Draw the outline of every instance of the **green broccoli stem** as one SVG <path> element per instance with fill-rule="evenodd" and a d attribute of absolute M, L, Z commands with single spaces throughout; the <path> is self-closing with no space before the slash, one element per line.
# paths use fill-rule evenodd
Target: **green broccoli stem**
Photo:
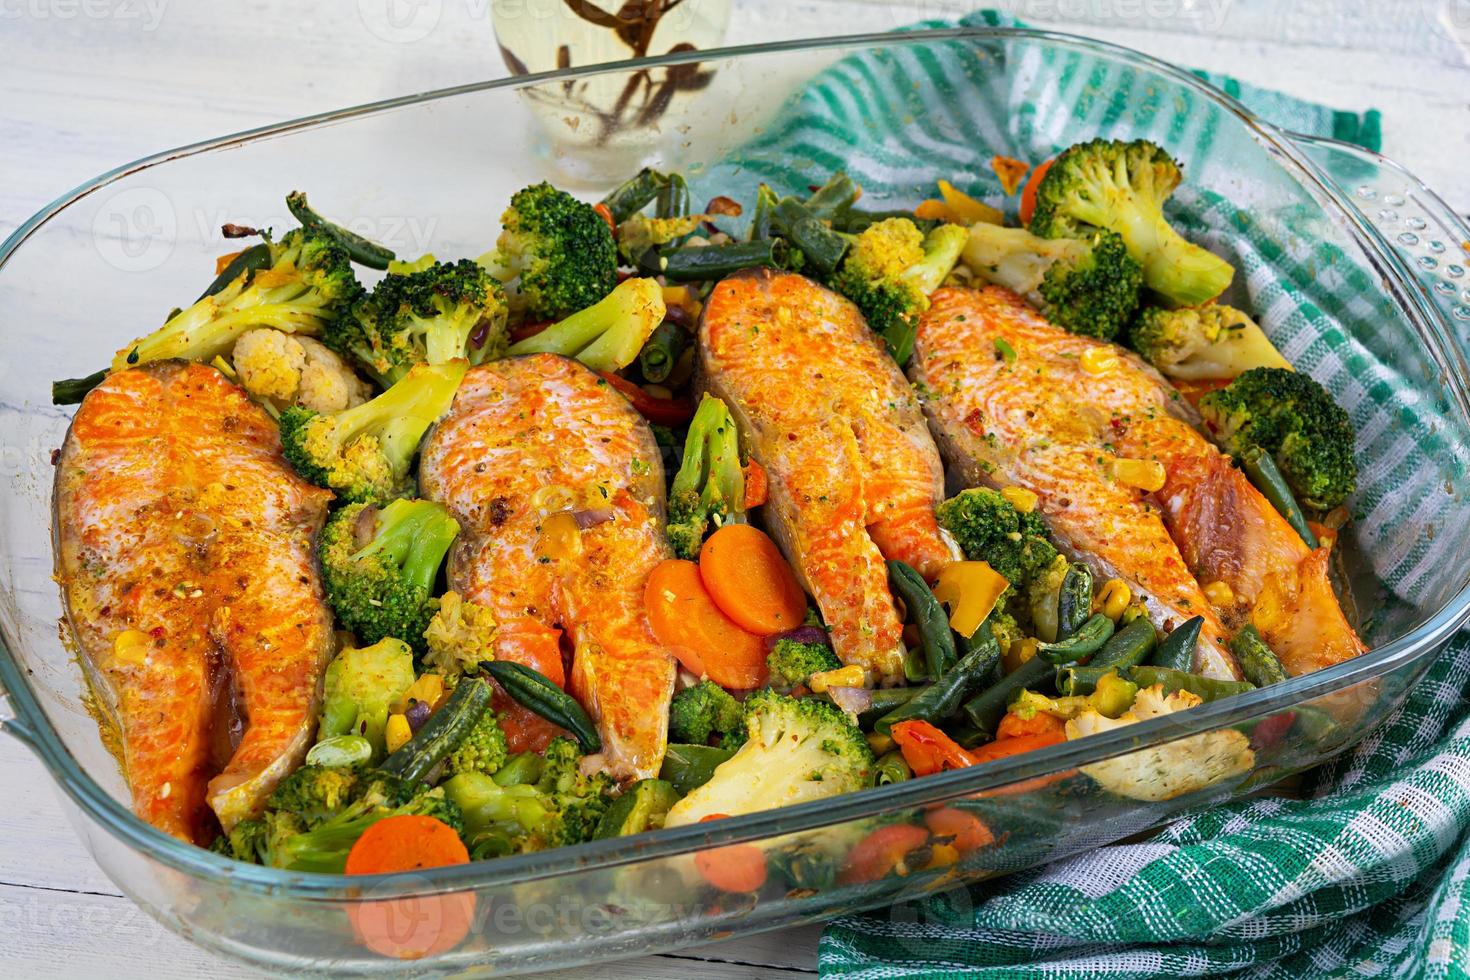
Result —
<path fill-rule="evenodd" d="M 441 365 L 416 365 L 401 379 L 380 395 L 363 404 L 332 415 L 335 437 L 343 447 L 361 435 L 374 435 L 396 473 L 406 472 L 423 434 L 449 407 L 467 368 L 466 363 L 452 361 Z"/>
<path fill-rule="evenodd" d="M 900 277 L 926 297 L 940 286 L 956 265 L 969 238 L 969 232 L 959 225 L 942 225 L 925 235 L 923 242 L 924 257 L 920 262 L 904 270 Z"/>
<path fill-rule="evenodd" d="M 640 211 L 657 197 L 662 189 L 668 184 L 669 177 L 648 167 L 644 168 L 605 196 L 601 202 L 608 210 L 615 223 L 621 223 Z"/>
<path fill-rule="evenodd" d="M 1148 252 L 1143 264 L 1145 284 L 1178 306 L 1197 306 L 1217 297 L 1228 287 L 1233 277 L 1234 269 L 1227 261 L 1182 237 L 1160 216 L 1155 236 L 1156 247 Z"/>
<path fill-rule="evenodd" d="M 105 368 L 87 376 L 52 382 L 52 401 L 54 405 L 67 405 L 80 403 L 89 392 L 103 382 L 111 372 Z"/>
<path fill-rule="evenodd" d="M 834 231 L 803 204 L 793 198 L 787 197 L 778 202 L 773 213 L 774 223 L 802 253 L 806 264 L 824 275 L 829 274 L 838 267 L 850 244 L 848 237 Z"/>
<path fill-rule="evenodd" d="M 1320 545 L 1304 514 L 1270 453 L 1257 446 L 1251 446 L 1240 458 L 1241 466 L 1252 483 L 1301 537 L 1308 547 L 1314 550 Z"/>
<path fill-rule="evenodd" d="M 311 209 L 303 192 L 293 191 L 287 196 L 286 201 L 289 211 L 305 228 L 335 241 L 344 248 L 351 259 L 369 268 L 384 270 L 397 257 L 393 251 L 327 220 Z"/>
<path fill-rule="evenodd" d="M 392 502 L 378 512 L 376 533 L 370 543 L 352 556 L 355 561 L 374 555 L 385 555 L 402 570 L 402 577 L 408 584 L 430 591 L 445 555 L 459 533 L 459 524 L 441 504 L 427 500 L 399 500 Z"/>
<path fill-rule="evenodd" d="M 739 460 L 738 440 L 733 421 L 724 402 L 706 393 L 701 401 L 690 424 L 685 445 L 685 458 L 672 483 L 671 496 L 698 493 L 701 507 L 707 514 L 722 504 L 732 514 L 743 511 L 744 479 Z"/>
<path fill-rule="evenodd" d="M 327 821 L 313 830 L 294 835 L 281 843 L 278 854 L 273 855 L 273 863 L 284 869 L 329 874 L 341 874 L 345 869 L 348 853 L 362 834 L 379 821 L 395 814 L 395 810 L 383 809 L 356 813 L 350 808 L 342 814 Z"/>
<path fill-rule="evenodd" d="M 470 336 L 479 324 L 481 311 L 474 307 L 455 307 L 426 322 L 415 316 L 415 327 L 420 327 L 424 330 L 426 362 L 432 364 L 440 364 L 456 358 L 465 357 Z"/>

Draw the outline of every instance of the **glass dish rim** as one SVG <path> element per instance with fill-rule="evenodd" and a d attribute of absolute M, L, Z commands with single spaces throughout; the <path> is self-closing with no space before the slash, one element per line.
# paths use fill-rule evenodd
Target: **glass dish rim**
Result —
<path fill-rule="evenodd" d="M 171 837 L 139 819 L 79 765 L 52 726 L 0 630 L 0 696 L 7 696 L 16 717 L 0 725 L 31 748 L 72 801 L 105 831 L 153 860 L 205 882 L 298 899 L 349 900 L 371 891 L 375 898 L 427 894 L 540 880 L 837 824 L 874 815 L 894 805 L 921 806 L 1092 763 L 1154 744 L 1249 720 L 1386 674 L 1445 642 L 1470 619 L 1470 583 L 1407 634 L 1356 658 L 1315 673 L 1198 708 L 1176 718 L 1162 718 L 989 764 L 806 804 L 698 825 L 406 875 L 349 876 L 299 873 L 244 864 Z M 1337 209 L 1366 255 L 1389 266 L 1397 297 L 1419 315 L 1415 327 L 1431 326 L 1434 340 L 1420 336 L 1426 352 L 1456 379 L 1450 386 L 1463 414 L 1470 418 L 1470 389 L 1463 355 L 1447 335 L 1449 326 L 1396 250 L 1293 144 L 1297 135 L 1268 123 L 1219 90 L 1179 67 L 1122 46 L 1066 33 L 1026 28 L 956 27 L 802 39 L 719 48 L 475 82 L 328 111 L 208 139 L 146 156 L 101 174 L 63 194 L 28 218 L 0 246 L 0 272 L 33 233 L 72 204 L 118 179 L 164 163 L 230 146 L 423 103 L 501 88 L 515 89 L 590 75 L 697 62 L 832 48 L 881 47 L 963 39 L 1032 40 L 1099 53 L 1157 71 L 1237 117 L 1265 146 L 1287 159 L 1297 181 L 1309 184 Z M 1381 155 L 1359 151 L 1402 170 Z"/>

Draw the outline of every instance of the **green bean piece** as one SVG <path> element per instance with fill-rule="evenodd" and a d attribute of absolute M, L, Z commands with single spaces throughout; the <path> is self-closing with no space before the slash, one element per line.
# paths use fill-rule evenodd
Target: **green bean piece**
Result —
<path fill-rule="evenodd" d="M 790 259 L 790 249 L 784 239 L 774 238 L 753 241 L 704 246 L 685 246 L 660 254 L 650 251 L 647 255 L 654 256 L 655 267 L 647 270 L 652 274 L 662 274 L 669 282 L 682 282 L 716 280 L 743 269 L 766 266 L 785 269 Z"/>
<path fill-rule="evenodd" d="M 995 684 L 966 702 L 963 707 L 964 713 L 975 727 L 988 734 L 993 734 L 1000 719 L 1005 713 L 1011 700 L 1023 689 L 1034 688 L 1053 676 L 1053 666 L 1039 656 L 1033 656 Z"/>
<path fill-rule="evenodd" d="M 1066 696 L 1092 694 L 1098 680 L 1111 669 L 1123 674 L 1127 669 L 1140 664 L 1153 650 L 1157 642 L 1156 633 L 1152 625 L 1146 618 L 1140 617 L 1119 628 L 1085 666 L 1070 665 L 1058 669 L 1057 676 L 1058 691 Z"/>
<path fill-rule="evenodd" d="M 831 226 L 835 231 L 852 234 L 858 234 L 874 224 L 893 218 L 905 219 L 914 223 L 920 230 L 926 234 L 939 224 L 937 220 L 916 218 L 912 212 L 900 209 L 867 211 L 854 208 L 844 208 L 832 216 Z"/>
<path fill-rule="evenodd" d="M 859 726 L 866 730 L 871 730 L 874 723 L 882 717 L 927 690 L 929 685 L 925 684 L 916 686 L 873 689 L 869 706 L 858 714 Z"/>
<path fill-rule="evenodd" d="M 511 698 L 537 715 L 565 729 L 575 736 L 584 754 L 600 751 L 602 743 L 596 728 L 587 713 L 573 697 L 558 687 L 544 675 L 530 667 L 511 661 L 482 661 L 481 667 L 494 678 Z"/>
<path fill-rule="evenodd" d="M 1195 651 L 1204 622 L 1203 617 L 1195 616 L 1177 627 L 1164 638 L 1148 661 L 1150 665 L 1189 673 L 1193 668 Z"/>
<path fill-rule="evenodd" d="M 607 208 L 615 223 L 620 223 L 631 217 L 657 198 L 660 191 L 668 182 L 668 178 L 663 174 L 645 166 L 636 174 L 620 185 L 603 198 L 601 202 Z"/>
<path fill-rule="evenodd" d="M 831 229 L 797 200 L 788 197 L 779 201 L 775 208 L 773 218 L 775 224 L 783 233 L 803 254 L 806 265 L 825 275 L 835 270 L 846 252 L 849 242 L 847 238 Z"/>
<path fill-rule="evenodd" d="M 827 221 L 833 220 L 837 214 L 851 206 L 860 197 L 860 187 L 844 172 L 838 171 L 808 197 L 804 203 L 807 209 L 817 218 Z"/>
<path fill-rule="evenodd" d="M 52 401 L 54 405 L 67 405 L 80 403 L 91 390 L 101 384 L 110 374 L 110 370 L 105 368 L 88 376 L 52 382 Z"/>
<path fill-rule="evenodd" d="M 1206 702 L 1257 689 L 1253 684 L 1243 681 L 1220 680 L 1169 668 L 1151 665 L 1142 665 L 1133 668 L 1128 672 L 1131 679 L 1141 688 L 1162 684 L 1166 695 L 1182 690 L 1191 692 Z"/>
<path fill-rule="evenodd" d="M 772 226 L 774 210 L 778 202 L 775 192 L 766 183 L 761 183 L 757 190 L 755 207 L 746 239 L 752 241 L 770 238 L 774 235 Z"/>
<path fill-rule="evenodd" d="M 928 673 L 931 678 L 942 678 L 955 664 L 958 658 L 952 632 L 944 609 L 920 574 L 904 562 L 890 559 L 887 563 L 890 584 L 893 590 L 904 603 L 909 617 L 918 628 Z"/>
<path fill-rule="evenodd" d="M 902 755 L 901 751 L 893 750 L 886 753 L 877 760 L 874 771 L 874 785 L 881 786 L 904 781 L 912 777 L 912 770 Z"/>
<path fill-rule="evenodd" d="M 659 218 L 669 218 L 682 216 L 690 214 L 690 191 L 685 179 L 680 173 L 674 173 L 667 176 L 665 184 L 659 189 L 655 206 L 655 216 Z"/>
<path fill-rule="evenodd" d="M 906 681 L 910 684 L 915 684 L 929 679 L 929 677 L 922 650 L 916 647 L 905 649 L 903 661 L 903 669 Z"/>
<path fill-rule="evenodd" d="M 1246 624 L 1231 641 L 1230 646 L 1245 679 L 1256 686 L 1262 687 L 1287 680 L 1289 676 L 1281 663 L 1254 625 Z"/>
<path fill-rule="evenodd" d="M 956 722 L 952 721 L 941 730 L 964 749 L 972 749 L 994 740 L 992 735 L 966 722 Z"/>
<path fill-rule="evenodd" d="M 682 796 L 709 781 L 718 766 L 733 756 L 734 750 L 702 745 L 671 743 L 667 747 L 659 775 L 660 778 L 672 784 Z"/>
<path fill-rule="evenodd" d="M 689 338 L 689 333 L 669 320 L 664 320 L 652 333 L 639 354 L 640 371 L 648 382 L 659 383 L 667 379 L 687 345 Z"/>
<path fill-rule="evenodd" d="M 1105 614 L 1097 613 L 1088 618 L 1074 633 L 1053 643 L 1040 642 L 1037 647 L 1037 658 L 1055 666 L 1072 663 L 1099 651 L 1114 633 L 1114 624 Z"/>
<path fill-rule="evenodd" d="M 1241 466 L 1250 480 L 1256 487 L 1298 533 L 1309 548 L 1315 549 L 1320 545 L 1306 518 L 1270 453 L 1258 447 L 1251 447 L 1240 458 Z"/>
<path fill-rule="evenodd" d="M 269 246 L 262 242 L 245 249 L 238 254 L 221 270 L 198 299 L 203 299 L 217 294 L 236 280 L 240 275 L 257 271 L 267 268 L 271 265 L 271 256 Z"/>
<path fill-rule="evenodd" d="M 954 666 L 920 694 L 879 719 L 873 729 L 882 734 L 890 733 L 892 725 L 904 720 L 920 720 L 936 724 L 953 715 L 965 698 L 979 691 L 992 666 L 1001 659 L 1001 650 L 987 623 L 982 623 L 971 638 L 966 641 L 967 651 Z"/>
<path fill-rule="evenodd" d="M 287 209 L 307 229 L 334 240 L 345 249 L 350 259 L 369 268 L 385 270 L 396 257 L 393 251 L 383 246 L 323 218 L 310 208 L 305 193 L 294 191 L 286 197 Z"/>
<path fill-rule="evenodd" d="M 1090 619 L 1093 594 L 1093 580 L 1091 571 L 1085 564 L 1072 563 L 1065 574 L 1058 596 L 1058 641 L 1064 640 L 1079 630 Z"/>

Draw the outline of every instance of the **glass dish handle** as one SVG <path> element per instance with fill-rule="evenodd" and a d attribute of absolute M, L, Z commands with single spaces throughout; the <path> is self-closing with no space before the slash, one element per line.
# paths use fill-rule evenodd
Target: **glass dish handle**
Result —
<path fill-rule="evenodd" d="M 1463 340 L 1470 340 L 1470 224 L 1418 178 L 1398 164 L 1378 154 L 1342 141 L 1291 133 L 1291 140 L 1303 151 L 1322 177 L 1337 185 L 1368 222 L 1376 228 L 1414 274 L 1425 293 Z"/>
<path fill-rule="evenodd" d="M 37 748 L 32 730 L 21 718 L 16 706 L 15 696 L 11 692 L 10 688 L 15 678 L 10 677 L 11 670 L 18 673 L 20 667 L 3 643 L 0 643 L 0 734 L 8 735 L 15 738 L 33 751 Z"/>

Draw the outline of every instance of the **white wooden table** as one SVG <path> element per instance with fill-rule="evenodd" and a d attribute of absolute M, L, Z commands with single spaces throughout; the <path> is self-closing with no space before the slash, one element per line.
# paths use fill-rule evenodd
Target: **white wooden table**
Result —
<path fill-rule="evenodd" d="M 53 197 L 103 170 L 161 148 L 343 105 L 504 75 L 488 21 L 489 0 L 416 0 L 438 18 L 425 37 L 408 44 L 388 42 L 372 30 L 391 0 L 328 3 L 293 0 L 0 0 L 0 237 Z M 1470 207 L 1470 0 L 1345 0 L 1328 4 L 1307 0 L 1160 0 L 1156 2 L 1025 0 L 1001 5 L 1034 24 L 1086 33 L 1191 66 L 1230 72 L 1244 79 L 1344 108 L 1381 108 L 1385 152 L 1411 168 L 1463 212 Z M 6 976 L 152 978 L 250 975 L 246 970 L 214 959 L 163 930 L 131 905 L 97 869 L 64 822 L 43 770 L 16 742 L 0 739 L 0 971 Z M 884 29 L 973 6 L 948 0 L 923 0 L 903 5 L 853 0 L 737 0 L 729 36 L 731 43 Z M 586 978 L 775 978 L 815 972 L 816 929 L 801 929 L 576 972 Z"/>

